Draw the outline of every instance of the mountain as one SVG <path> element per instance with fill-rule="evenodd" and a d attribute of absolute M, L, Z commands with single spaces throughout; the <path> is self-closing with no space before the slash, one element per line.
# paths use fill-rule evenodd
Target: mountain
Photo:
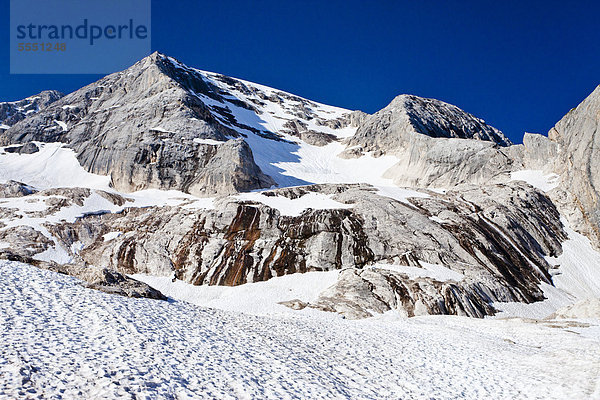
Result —
<path fill-rule="evenodd" d="M 323 105 L 291 94 L 244 81 L 187 67 L 170 57 L 155 53 L 126 70 L 106 77 L 66 96 L 43 111 L 13 127 L 3 134 L 2 142 L 6 144 L 36 141 L 66 143 L 76 151 L 79 162 L 91 173 L 111 176 L 114 187 L 122 191 L 132 191 L 150 188 L 176 189 L 199 196 L 209 196 L 272 187 L 331 181 L 331 175 L 347 174 L 345 168 L 321 171 L 330 177 L 315 176 L 305 177 L 280 167 L 297 162 L 303 146 L 329 147 L 310 152 L 318 153 L 316 163 L 331 165 L 331 152 L 339 153 L 343 148 L 339 142 L 352 136 L 351 144 L 371 136 L 380 137 L 368 127 L 382 125 L 377 121 L 390 113 L 400 114 L 409 121 L 406 126 L 392 127 L 403 134 L 439 137 L 450 131 L 449 136 L 494 141 L 504 145 L 509 143 L 502 133 L 456 107 L 441 102 L 409 96 L 401 96 L 385 109 L 368 118 L 366 114 Z M 382 145 L 395 146 L 382 137 Z M 397 104 L 402 104 L 402 112 L 398 111 Z M 377 154 L 376 148 L 368 149 Z"/>
<path fill-rule="evenodd" d="M 155 53 L 125 70 L 108 76 L 39 109 L 0 134 L 0 173 L 3 208 L 0 235 L 2 257 L 72 274 L 103 290 L 161 298 L 147 287 L 130 282 L 130 275 L 161 277 L 198 286 L 244 286 L 309 272 L 327 273 L 340 271 L 335 281 L 313 298 L 285 298 L 283 303 L 293 308 L 337 312 L 349 318 L 362 318 L 393 310 L 406 316 L 446 314 L 480 317 L 512 312 L 519 303 L 533 316 L 544 317 L 577 301 L 600 296 L 599 275 L 594 266 L 600 256 L 584 235 L 599 227 L 596 220 L 594 143 L 597 120 L 597 91 L 554 129 L 549 138 L 527 134 L 522 145 L 514 145 L 498 130 L 457 107 L 435 100 L 401 94 L 375 115 L 328 106 L 269 87 L 188 67 L 168 56 Z"/>
<path fill-rule="evenodd" d="M 47 90 L 19 101 L 9 102 L 0 102 L 0 132 L 7 130 L 11 126 L 31 115 L 38 112 L 65 95 L 55 90 Z"/>
<path fill-rule="evenodd" d="M 79 161 L 89 172 L 111 176 L 115 189 L 131 191 L 149 188 L 177 189 L 200 196 L 231 193 L 274 186 L 276 181 L 263 173 L 255 161 L 248 135 L 284 142 L 284 132 L 290 137 L 300 137 L 309 142 L 322 144 L 337 140 L 337 135 L 349 134 L 347 128 L 355 119 L 352 113 L 337 108 L 324 106 L 289 94 L 220 75 L 188 68 L 172 58 L 155 53 L 126 70 L 106 77 L 66 96 L 47 109 L 9 129 L 3 137 L 5 144 L 33 141 L 66 143 L 75 150 Z"/>
<path fill-rule="evenodd" d="M 402 186 L 431 187 L 449 187 L 463 183 L 486 183 L 502 173 L 508 173 L 512 168 L 512 160 L 507 154 L 511 142 L 502 132 L 488 125 L 482 120 L 454 106 L 437 100 L 408 95 L 400 95 L 383 109 L 366 118 L 354 135 L 348 141 L 348 147 L 341 156 L 349 158 L 359 157 L 367 153 L 377 156 L 388 155 L 396 156 L 399 162 L 386 171 L 385 177 L 393 180 L 395 184 Z"/>
<path fill-rule="evenodd" d="M 383 154 L 392 152 L 410 143 L 411 137 L 423 135 L 434 138 L 450 138 L 473 139 L 492 142 L 502 146 L 508 146 L 512 143 L 502 132 L 488 125 L 482 120 L 464 111 L 457 107 L 438 100 L 422 98 L 411 95 L 399 95 L 386 107 L 367 118 L 348 143 L 352 147 L 358 147 L 361 151 L 376 152 Z"/>

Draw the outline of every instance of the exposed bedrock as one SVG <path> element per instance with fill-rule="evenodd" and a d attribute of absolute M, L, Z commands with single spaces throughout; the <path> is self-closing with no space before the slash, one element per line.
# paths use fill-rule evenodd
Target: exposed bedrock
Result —
<path fill-rule="evenodd" d="M 47 227 L 64 247 L 82 249 L 73 254 L 82 261 L 128 274 L 141 273 L 174 277 L 196 285 L 238 285 L 292 273 L 342 269 L 339 281 L 310 306 L 339 312 L 353 318 L 370 315 L 371 311 L 402 310 L 408 315 L 428 314 L 455 314 L 479 317 L 495 313 L 490 303 L 494 301 L 518 301 L 528 303 L 544 299 L 538 283 L 551 282 L 545 255 L 558 256 L 561 252 L 561 242 L 566 239 L 557 210 L 545 195 L 523 182 L 479 187 L 465 186 L 445 194 L 429 192 L 428 197 L 399 201 L 379 195 L 374 188 L 364 185 L 319 185 L 270 191 L 267 195 L 300 199 L 307 192 L 316 191 L 353 207 L 322 210 L 307 209 L 300 216 L 287 216 L 263 204 L 225 198 L 218 201 L 214 210 L 194 210 L 176 207 L 129 208 L 120 213 L 84 217 L 73 223 L 64 223 Z M 451 272 L 450 277 L 427 274 L 428 264 Z M 415 278 L 410 271 L 424 272 Z"/>

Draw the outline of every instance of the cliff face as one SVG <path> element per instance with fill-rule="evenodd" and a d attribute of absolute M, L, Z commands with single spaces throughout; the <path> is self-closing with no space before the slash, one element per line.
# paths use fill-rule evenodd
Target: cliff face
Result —
<path fill-rule="evenodd" d="M 143 273 L 152 275 L 169 276 L 197 285 L 234 285 L 267 280 L 277 276 L 310 271 L 343 270 L 337 283 L 310 307 L 339 312 L 351 318 L 365 317 L 378 310 L 400 309 L 409 316 L 424 314 L 453 314 L 480 317 L 496 313 L 491 302 L 504 301 L 527 303 L 544 299 L 538 284 L 551 282 L 550 269 L 546 256 L 558 256 L 561 252 L 561 243 L 566 238 L 557 210 L 544 194 L 525 184 L 513 183 L 509 185 L 467 186 L 442 195 L 434 192 L 415 193 L 415 197 L 392 199 L 365 185 L 318 185 L 262 192 L 267 199 L 301 201 L 318 195 L 339 202 L 339 208 L 307 209 L 294 216 L 260 202 L 228 198 L 218 201 L 213 209 L 195 210 L 185 207 L 126 208 L 123 212 L 84 216 L 73 222 L 59 222 L 46 227 L 62 248 L 68 249 L 74 261 L 88 265 L 98 265 L 123 274 Z M 91 191 L 63 191 L 59 193 L 83 204 Z M 32 244 L 24 238 L 19 242 L 13 238 L 13 251 L 20 251 L 27 257 Z M 123 199 L 111 197 L 113 204 L 123 204 Z M 53 245 L 48 241 L 40 251 Z"/>
<path fill-rule="evenodd" d="M 452 105 L 436 100 L 407 95 L 399 95 L 387 106 L 373 115 L 366 117 L 357 130 L 356 134 L 348 140 L 348 147 L 342 155 L 349 158 L 359 157 L 366 153 L 376 156 L 395 155 L 399 162 L 386 172 L 385 177 L 393 180 L 398 186 L 437 187 L 449 187 L 463 183 L 485 183 L 495 177 L 512 169 L 512 160 L 508 155 L 507 147 L 512 143 L 500 131 L 488 125 L 482 120 Z"/>
<path fill-rule="evenodd" d="M 557 123 L 550 131 L 548 135 L 549 139 L 559 147 L 553 169 L 561 176 L 561 186 L 574 197 L 570 200 L 581 212 L 582 221 L 578 223 L 595 242 L 600 246 L 600 205 L 599 200 L 600 188 L 600 87 L 599 85 L 586 99 Z"/>
<path fill-rule="evenodd" d="M 511 142 L 502 132 L 486 124 L 483 120 L 472 115 L 453 105 L 448 104 L 438 100 L 409 95 L 399 95 L 388 106 L 365 119 L 349 142 L 349 146 L 359 146 L 363 151 L 388 153 L 402 147 L 407 147 L 411 137 L 425 136 L 435 138 L 452 138 L 471 139 L 490 142 L 503 146 L 509 146 Z"/>

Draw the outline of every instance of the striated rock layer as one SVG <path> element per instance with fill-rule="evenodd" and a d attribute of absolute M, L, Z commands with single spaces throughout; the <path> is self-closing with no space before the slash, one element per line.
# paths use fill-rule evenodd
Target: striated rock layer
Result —
<path fill-rule="evenodd" d="M 351 318 L 370 316 L 372 311 L 401 309 L 409 316 L 423 314 L 453 314 L 480 317 L 494 313 L 491 301 L 533 302 L 544 299 L 538 283 L 551 281 L 545 256 L 558 256 L 561 252 L 561 242 L 566 238 L 557 210 L 544 194 L 523 183 L 514 182 L 509 185 L 467 186 L 443 195 L 429 191 L 425 197 L 395 200 L 381 195 L 372 187 L 361 185 L 319 185 L 270 191 L 266 195 L 300 199 L 309 193 L 325 194 L 352 208 L 328 209 L 308 209 L 298 216 L 288 216 L 264 204 L 225 198 L 219 201 L 214 210 L 195 210 L 177 207 L 126 208 L 123 212 L 87 216 L 72 223 L 58 223 L 47 228 L 65 249 L 76 249 L 72 255 L 81 261 L 127 274 L 142 273 L 174 277 L 196 285 L 235 285 L 265 280 L 286 274 L 339 269 L 343 269 L 338 283 L 310 307 L 339 312 Z M 426 274 L 430 264 L 449 272 L 450 277 Z M 411 276 L 415 270 L 425 273 L 420 277 Z M 110 232 L 115 238 L 105 239 Z"/>

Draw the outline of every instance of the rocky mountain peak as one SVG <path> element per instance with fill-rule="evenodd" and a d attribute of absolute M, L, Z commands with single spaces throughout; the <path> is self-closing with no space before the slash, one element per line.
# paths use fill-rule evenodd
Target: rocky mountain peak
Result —
<path fill-rule="evenodd" d="M 356 145 L 362 145 L 368 151 L 380 151 L 393 150 L 414 135 L 424 135 L 435 138 L 451 138 L 472 139 L 492 142 L 501 146 L 508 146 L 512 144 L 508 138 L 499 130 L 487 124 L 482 120 L 456 106 L 434 99 L 425 98 L 413 95 L 402 94 L 393 99 L 389 105 L 367 118 L 358 130 L 351 144 Z"/>
<path fill-rule="evenodd" d="M 204 98 L 216 98 L 214 90 L 205 82 L 200 72 L 186 67 L 175 60 L 156 52 L 125 70 L 107 76 L 66 96 L 48 108 L 8 129 L 1 139 L 6 143 L 22 143 L 31 141 L 62 142 L 74 150 L 80 163 L 90 172 L 110 176 L 115 188 L 124 192 L 150 188 L 178 189 L 201 196 L 242 191 L 272 186 L 274 182 L 261 171 L 254 161 L 251 149 L 238 132 L 220 121 Z"/>
<path fill-rule="evenodd" d="M 46 90 L 37 94 L 18 101 L 8 102 L 0 102 L 0 132 L 7 129 L 11 126 L 31 115 L 45 108 L 52 103 L 60 99 L 64 94 L 55 90 Z"/>

